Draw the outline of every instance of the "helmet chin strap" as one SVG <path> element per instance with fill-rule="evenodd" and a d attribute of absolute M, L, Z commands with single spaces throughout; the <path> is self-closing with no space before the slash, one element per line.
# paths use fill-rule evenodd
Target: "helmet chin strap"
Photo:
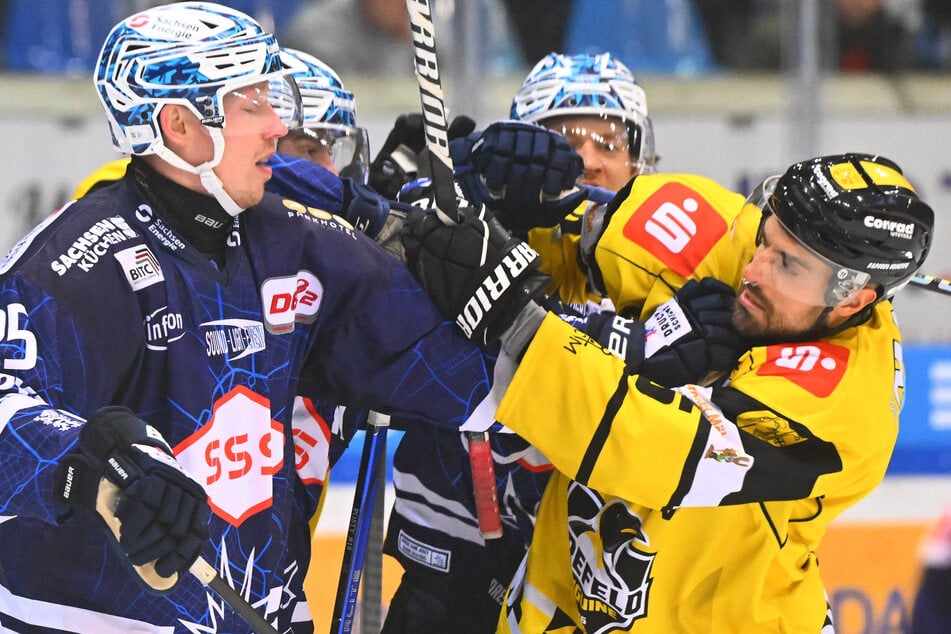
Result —
<path fill-rule="evenodd" d="M 223 185 L 212 169 L 220 163 L 224 149 L 224 140 L 221 130 L 217 128 L 207 127 L 213 142 L 214 154 L 212 160 L 196 166 L 192 165 L 176 154 L 162 143 L 158 144 L 154 149 L 155 154 L 173 166 L 190 173 L 198 175 L 202 185 L 207 192 L 212 195 L 225 211 L 234 218 L 245 209 L 237 204 L 224 189 Z"/>
<path fill-rule="evenodd" d="M 203 186 L 218 202 L 228 214 L 235 217 L 245 209 L 237 205 L 224 189 L 220 180 L 210 167 L 206 167 L 207 164 L 203 164 L 199 169 L 198 173 Z"/>

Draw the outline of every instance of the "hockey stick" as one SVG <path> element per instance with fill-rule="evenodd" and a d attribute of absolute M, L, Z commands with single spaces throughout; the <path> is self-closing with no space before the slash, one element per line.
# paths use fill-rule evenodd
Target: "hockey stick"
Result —
<path fill-rule="evenodd" d="M 938 278 L 932 275 L 917 275 L 911 278 L 910 283 L 917 287 L 947 295 L 951 295 L 951 280 Z"/>
<path fill-rule="evenodd" d="M 452 159 L 449 152 L 448 120 L 436 52 L 435 32 L 429 0 L 407 0 L 415 57 L 415 71 L 419 88 L 426 142 L 429 156 L 436 211 L 442 221 L 454 225 L 459 219 L 459 210 L 454 183 Z M 490 442 L 488 432 L 464 432 L 469 444 L 470 467 L 472 474 L 473 488 L 480 533 L 484 539 L 498 538 L 503 535 Z"/>
<path fill-rule="evenodd" d="M 386 433 L 390 417 L 370 412 L 357 481 L 336 596 L 330 632 L 340 634 L 352 632 L 357 600 L 376 498 L 380 489 L 380 474 L 385 472 L 379 468 L 379 461 L 385 461 Z"/>
<path fill-rule="evenodd" d="M 383 543 L 385 531 L 385 500 L 386 460 L 379 460 L 377 465 L 379 486 L 385 487 L 375 497 L 364 559 L 364 571 L 361 583 L 360 614 L 360 629 L 363 634 L 378 634 L 382 627 L 383 585 L 382 571 L 383 565 Z"/>
<path fill-rule="evenodd" d="M 198 579 L 204 587 L 209 587 L 252 627 L 257 634 L 279 634 L 277 629 L 269 623 L 242 597 L 224 580 L 206 560 L 199 556 L 189 569 L 189 573 Z M 122 524 L 115 515 L 115 509 L 121 495 L 121 489 L 104 478 L 100 480 L 96 503 L 96 510 L 104 520 L 118 541 Z M 153 562 L 133 567 L 142 580 L 151 587 L 159 591 L 166 591 L 176 584 L 179 576 L 164 577 L 156 573 Z"/>
<path fill-rule="evenodd" d="M 437 59 L 434 27 L 429 0 L 406 0 L 415 54 L 415 69 L 420 95 L 426 143 L 429 155 L 436 211 L 445 224 L 455 224 L 459 216 L 448 137 L 448 120 L 446 112 L 445 101 Z"/>

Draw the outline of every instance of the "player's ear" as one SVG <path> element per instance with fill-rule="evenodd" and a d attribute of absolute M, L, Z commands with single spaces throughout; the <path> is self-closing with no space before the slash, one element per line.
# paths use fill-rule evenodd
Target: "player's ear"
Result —
<path fill-rule="evenodd" d="M 210 156 L 203 156 L 212 152 L 209 133 L 196 116 L 187 107 L 177 104 L 165 104 L 158 113 L 160 127 L 162 131 L 164 144 L 177 155 L 194 164 L 210 160 Z"/>
<path fill-rule="evenodd" d="M 868 285 L 861 289 L 851 297 L 835 306 L 833 310 L 833 315 L 839 315 L 844 319 L 850 317 L 876 301 L 878 297 L 878 291 L 874 286 Z"/>
<path fill-rule="evenodd" d="M 172 147 L 182 144 L 183 137 L 186 133 L 187 124 L 185 115 L 188 114 L 187 109 L 179 105 L 173 104 L 165 104 L 158 113 L 160 127 L 166 145 Z"/>

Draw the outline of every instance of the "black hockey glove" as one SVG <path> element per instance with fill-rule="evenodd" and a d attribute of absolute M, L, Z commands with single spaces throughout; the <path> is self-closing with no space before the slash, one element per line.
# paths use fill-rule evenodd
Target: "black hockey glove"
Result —
<path fill-rule="evenodd" d="M 537 271 L 540 261 L 538 254 L 525 243 L 513 237 L 484 209 L 461 208 L 462 219 L 455 225 L 445 225 L 433 212 L 413 211 L 407 219 L 402 236 L 407 265 L 442 312 L 454 320 L 467 337 L 482 346 L 491 345 L 511 326 L 521 310 L 545 287 L 550 278 Z"/>
<path fill-rule="evenodd" d="M 422 175 L 428 175 L 428 166 L 421 166 L 422 154 L 426 146 L 423 117 L 420 113 L 398 115 L 393 127 L 370 166 L 369 185 L 384 197 L 390 199 L 395 199 L 402 186 Z M 470 117 L 458 116 L 451 123 L 446 133 L 450 140 L 470 134 L 475 127 L 475 123 Z"/>
<path fill-rule="evenodd" d="M 183 471 L 160 433 L 124 407 L 106 407 L 99 410 L 86 422 L 80 433 L 78 451 L 67 454 L 60 462 L 57 472 L 57 491 L 61 502 L 95 511 L 105 489 L 100 485 L 103 478 L 117 487 L 121 493 L 113 511 L 120 524 L 118 542 L 111 531 L 106 531 L 128 563 L 138 567 L 154 561 L 154 571 L 162 577 L 182 576 L 196 559 L 208 537 L 209 507 L 204 489 Z M 137 578 L 153 591 L 158 590 L 135 570 Z M 111 518 L 103 517 L 108 525 Z"/>
<path fill-rule="evenodd" d="M 735 365 L 742 347 L 731 322 L 735 293 L 731 287 L 713 278 L 705 278 L 699 282 L 690 279 L 676 294 L 674 298 L 658 307 L 646 322 L 624 318 L 612 312 L 605 312 L 589 316 L 584 330 L 611 352 L 625 361 L 630 372 L 639 374 L 667 387 L 674 387 L 690 383 L 700 383 L 712 372 L 730 371 Z"/>
<path fill-rule="evenodd" d="M 513 120 L 494 122 L 481 133 L 476 133 L 450 142 L 450 153 L 455 167 L 454 174 L 466 198 L 475 204 L 485 204 L 505 227 L 521 235 L 533 227 L 547 227 L 555 225 L 585 199 L 585 193 L 577 188 L 577 181 L 584 171 L 583 160 L 562 135 L 541 126 Z"/>

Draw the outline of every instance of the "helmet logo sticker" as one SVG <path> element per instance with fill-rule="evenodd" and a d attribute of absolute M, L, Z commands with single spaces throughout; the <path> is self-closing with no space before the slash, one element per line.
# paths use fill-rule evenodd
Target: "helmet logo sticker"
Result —
<path fill-rule="evenodd" d="M 906 223 L 879 218 L 872 215 L 866 215 L 863 221 L 864 226 L 875 229 L 880 229 L 888 231 L 892 237 L 897 237 L 907 239 L 911 239 L 914 235 L 914 223 L 910 222 Z"/>
<path fill-rule="evenodd" d="M 812 169 L 814 175 L 817 183 L 823 190 L 830 199 L 835 199 L 838 195 L 838 191 L 826 177 L 822 170 L 822 166 L 818 164 L 815 164 Z"/>
<path fill-rule="evenodd" d="M 703 197 L 700 193 L 680 183 L 672 182 L 662 186 L 644 202 L 623 228 L 623 235 L 633 242 L 640 245 L 660 260 L 673 271 L 684 277 L 688 277 L 717 241 L 726 234 L 728 228 L 725 220 Z"/>

